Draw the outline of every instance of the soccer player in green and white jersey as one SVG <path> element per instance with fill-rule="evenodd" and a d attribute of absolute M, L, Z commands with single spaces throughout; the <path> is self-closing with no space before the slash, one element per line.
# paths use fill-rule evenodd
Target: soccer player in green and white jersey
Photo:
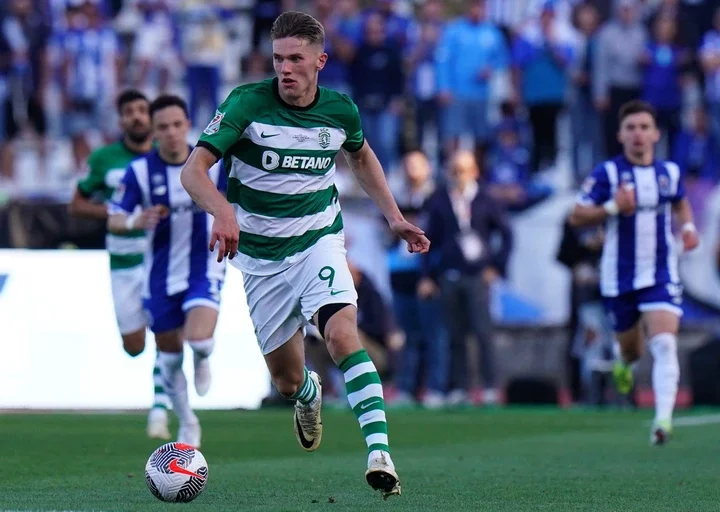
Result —
<path fill-rule="evenodd" d="M 116 103 L 123 135 L 121 140 L 97 149 L 88 158 L 89 174 L 79 182 L 69 209 L 73 215 L 102 219 L 108 219 L 107 203 L 123 177 L 128 166 L 132 160 L 150 151 L 153 146 L 149 110 L 149 101 L 140 91 L 126 90 L 119 95 Z M 146 239 L 144 230 L 137 230 L 125 235 L 107 234 L 106 245 L 110 258 L 111 282 L 116 317 L 125 350 L 132 357 L 139 355 L 145 348 L 146 317 L 143 308 L 141 295 L 143 282 L 143 257 L 146 246 Z M 156 359 L 153 377 L 154 385 L 154 401 L 148 417 L 147 433 L 152 438 L 169 439 L 167 411 L 169 399 L 164 390 Z M 94 201 L 94 195 L 99 195 L 102 202 Z"/>
<path fill-rule="evenodd" d="M 335 157 L 341 149 L 360 183 L 385 216 L 392 230 L 406 241 L 410 252 L 427 253 L 430 243 L 421 230 L 404 219 L 389 189 L 380 163 L 364 138 L 357 107 L 346 95 L 318 86 L 318 74 L 328 60 L 324 48 L 324 29 L 318 21 L 303 12 L 286 12 L 275 20 L 271 34 L 276 78 L 235 88 L 214 115 L 182 171 L 182 183 L 196 203 L 215 216 L 210 247 L 218 243 L 220 258 L 228 256 L 243 273 L 244 285 L 256 336 L 276 388 L 282 395 L 296 401 L 294 423 L 296 436 L 303 449 L 313 452 L 321 442 L 321 385 L 316 374 L 304 368 L 303 330 L 311 319 L 325 338 L 330 355 L 344 374 L 349 402 L 359 422 L 368 450 L 367 483 L 386 497 L 400 492 L 399 479 L 391 459 L 382 387 L 378 373 L 359 340 L 357 330 L 356 292 L 347 264 L 340 207 L 334 181 Z M 229 174 L 227 199 L 219 193 L 206 172 L 221 157 Z"/>

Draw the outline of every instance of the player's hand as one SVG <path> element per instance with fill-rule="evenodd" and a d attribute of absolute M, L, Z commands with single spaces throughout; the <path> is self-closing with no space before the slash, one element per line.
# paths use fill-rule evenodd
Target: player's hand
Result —
<path fill-rule="evenodd" d="M 700 241 L 699 236 L 696 229 L 684 229 L 682 233 L 683 248 L 685 252 L 689 252 L 698 247 Z"/>
<path fill-rule="evenodd" d="M 133 228 L 136 229 L 153 230 L 157 225 L 160 219 L 166 217 L 168 213 L 167 208 L 161 205 L 155 205 L 153 206 L 142 211 L 142 212 L 133 223 Z"/>
<path fill-rule="evenodd" d="M 403 220 L 390 223 L 390 229 L 398 236 L 407 242 L 408 252 L 413 253 L 419 253 L 424 254 L 428 252 L 430 247 L 430 242 L 425 235 L 423 230 L 403 219 Z"/>
<path fill-rule="evenodd" d="M 230 206 L 215 218 L 214 218 L 209 249 L 211 252 L 215 250 L 216 243 L 219 243 L 218 257 L 217 261 L 220 262 L 227 256 L 232 260 L 238 252 L 238 246 L 240 230 L 234 212 Z"/>
<path fill-rule="evenodd" d="M 634 187 L 623 185 L 617 188 L 614 198 L 618 207 L 619 213 L 625 215 L 630 215 L 635 212 L 636 206 Z"/>

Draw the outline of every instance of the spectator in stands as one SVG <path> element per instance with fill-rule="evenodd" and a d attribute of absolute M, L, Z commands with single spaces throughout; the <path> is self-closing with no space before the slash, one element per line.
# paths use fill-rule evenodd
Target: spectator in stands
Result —
<path fill-rule="evenodd" d="M 49 21 L 44 17 L 37 0 L 9 0 L 7 14 L 0 22 L 0 62 L 0 67 L 5 69 L 4 91 L 0 92 L 0 98 L 4 98 L 0 111 L 4 118 L 0 125 L 4 129 L 0 134 L 0 165 L 7 177 L 12 178 L 15 168 L 13 141 L 28 130 L 37 143 L 41 181 L 47 181 L 47 144 L 46 137 L 47 127 L 45 101 L 50 78 L 50 71 L 48 57 L 48 46 L 50 35 Z"/>
<path fill-rule="evenodd" d="M 70 0 L 74 2 L 68 8 L 68 29 L 59 35 L 57 45 L 62 52 L 61 75 L 61 88 L 63 96 L 64 116 L 67 131 L 71 138 L 73 150 L 75 171 L 80 172 L 90 152 L 90 144 L 87 137 L 91 131 L 99 129 L 107 140 L 114 129 L 114 119 L 102 111 L 104 106 L 113 101 L 119 77 L 123 75 L 116 36 L 113 30 L 104 25 L 94 0 Z M 111 127 L 109 121 L 113 122 Z"/>
<path fill-rule="evenodd" d="M 370 23 L 372 18 L 377 15 L 382 19 L 385 30 L 386 39 L 389 44 L 395 46 L 399 51 L 405 52 L 408 42 L 408 37 L 412 19 L 395 11 L 398 0 L 370 0 L 370 7 L 364 10 L 362 15 L 363 19 L 363 28 L 360 39 L 359 44 L 367 42 L 368 33 L 366 24 Z"/>
<path fill-rule="evenodd" d="M 487 192 L 479 181 L 479 168 L 473 153 L 465 150 L 455 153 L 451 163 L 449 185 L 435 191 L 427 201 L 423 211 L 426 221 L 425 231 L 432 244 L 431 250 L 423 259 L 423 277 L 418 286 L 419 297 L 428 298 L 440 292 L 445 306 L 445 319 L 450 335 L 450 377 L 448 403 L 460 404 L 468 401 L 467 335 L 472 334 L 479 347 L 481 375 L 485 390 L 484 398 L 487 403 L 497 402 L 498 397 L 492 336 L 492 323 L 490 313 L 490 288 L 505 272 L 512 245 L 512 233 L 504 210 Z"/>
<path fill-rule="evenodd" d="M 542 185 L 532 180 L 530 169 L 530 155 L 528 149 L 521 144 L 518 124 L 511 120 L 505 120 L 496 128 L 496 136 L 490 152 L 485 179 L 487 186 L 488 193 L 500 203 L 509 211 L 520 211 L 529 207 L 544 199 L 550 195 L 551 189 L 546 185 Z"/>
<path fill-rule="evenodd" d="M 720 147 L 718 137 L 711 129 L 708 114 L 709 110 L 707 106 L 701 104 L 693 109 L 688 127 L 680 132 L 673 145 L 671 156 L 671 160 L 676 163 L 685 173 L 686 186 L 688 181 L 702 180 L 711 185 L 716 184 L 720 177 Z"/>
<path fill-rule="evenodd" d="M 593 103 L 592 88 L 593 67 L 597 56 L 598 35 L 600 24 L 599 10 L 592 3 L 583 3 L 576 9 L 575 22 L 579 37 L 579 42 L 576 48 L 571 75 L 574 87 L 572 96 L 571 115 L 573 154 L 573 168 L 575 180 L 575 184 L 579 186 L 597 163 L 604 160 L 604 150 L 603 131 L 601 118 Z"/>
<path fill-rule="evenodd" d="M 186 68 L 186 79 L 189 95 L 188 103 L 190 120 L 193 126 L 202 126 L 206 124 L 207 120 L 212 118 L 217 107 L 221 83 L 222 64 L 228 41 L 226 32 L 218 11 L 207 4 L 183 11 L 184 20 L 181 33 L 182 39 L 182 53 Z M 198 117 L 199 108 L 204 106 L 207 110 L 202 118 Z"/>
<path fill-rule="evenodd" d="M 533 148 L 530 165 L 533 172 L 542 170 L 547 167 L 553 167 L 557 156 L 557 119 L 563 108 L 567 89 L 569 70 L 573 55 L 573 49 L 569 40 L 565 39 L 555 21 L 553 4 L 547 1 L 543 6 L 538 24 L 532 24 L 524 30 L 515 41 L 512 53 L 514 85 L 518 101 L 526 105 L 533 130 Z"/>
<path fill-rule="evenodd" d="M 705 74 L 705 89 L 706 101 L 709 105 L 712 117 L 712 121 L 711 125 L 715 136 L 720 138 L 720 7 L 718 7 L 714 14 L 713 20 L 714 22 L 713 29 L 705 34 L 702 45 L 699 52 L 701 64 Z"/>
<path fill-rule="evenodd" d="M 439 0 L 429 0 L 422 5 L 420 19 L 413 26 L 410 37 L 409 55 L 407 60 L 409 79 L 409 87 L 414 99 L 416 137 L 417 147 L 422 147 L 427 152 L 427 142 L 431 134 L 442 140 L 442 135 L 440 119 L 440 110 L 437 99 L 437 83 L 434 59 L 440 37 L 444 29 L 443 6 Z M 432 160 L 437 164 L 443 160 L 440 156 L 441 149 L 440 145 L 436 144 L 437 151 Z"/>
<path fill-rule="evenodd" d="M 358 107 L 365 135 L 375 151 L 385 171 L 389 172 L 397 159 L 399 136 L 399 119 L 403 111 L 404 78 L 402 57 L 398 48 L 387 40 L 384 18 L 377 14 L 371 14 L 366 21 L 364 42 L 357 49 L 350 67 L 350 76 L 354 100 Z"/>
<path fill-rule="evenodd" d="M 269 35 L 274 21 L 281 13 L 286 11 L 295 10 L 297 6 L 297 0 L 255 0 L 253 3 L 253 24 L 252 39 L 251 43 L 252 47 L 252 52 L 259 53 L 269 57 L 272 51 L 269 41 L 270 41 Z"/>
<path fill-rule="evenodd" d="M 135 87 L 146 92 L 152 96 L 167 93 L 173 81 L 183 76 L 185 71 L 185 64 L 183 59 L 179 28 L 166 0 L 139 0 L 138 6 L 142 14 L 142 20 L 135 36 L 133 54 L 137 64 L 137 73 Z"/>
<path fill-rule="evenodd" d="M 393 401 L 394 404 L 413 404 L 420 389 L 419 376 L 426 391 L 421 398 L 424 407 L 435 408 L 443 406 L 446 391 L 448 366 L 448 340 L 439 293 L 434 288 L 431 294 L 423 297 L 418 296 L 418 287 L 421 277 L 423 264 L 421 255 L 408 253 L 406 244 L 396 237 L 391 243 L 388 255 L 388 267 L 392 291 L 393 309 L 397 326 L 404 334 L 404 343 L 399 362 L 396 382 L 398 394 Z M 419 221 L 419 215 L 426 200 L 435 190 L 430 162 L 422 152 L 414 151 L 403 158 L 404 188 L 395 195 L 402 214 L 411 222 Z"/>
<path fill-rule="evenodd" d="M 617 114 L 621 105 L 640 96 L 642 79 L 641 59 L 646 46 L 647 36 L 644 26 L 638 21 L 636 0 L 617 0 L 616 16 L 602 28 L 598 36 L 597 51 L 593 73 L 593 95 L 596 107 L 603 115 L 605 150 L 606 155 L 615 155 L 621 152 L 621 146 L 617 140 L 618 124 Z"/>
<path fill-rule="evenodd" d="M 652 35 L 641 58 L 644 71 L 642 98 L 654 106 L 657 113 L 657 123 L 666 138 L 666 144 L 661 147 L 665 150 L 660 152 L 660 158 L 667 158 L 681 127 L 681 112 L 683 100 L 682 83 L 683 75 L 690 63 L 690 52 L 683 46 L 677 44 L 677 25 L 675 20 L 662 16 L 656 18 L 652 30 Z"/>
<path fill-rule="evenodd" d="M 349 64 L 352 60 L 354 55 L 354 43 L 360 38 L 361 21 L 358 16 L 352 17 L 351 10 L 356 8 L 354 0 L 346 0 L 342 7 L 347 10 L 343 13 L 339 13 L 340 5 L 333 0 L 315 0 L 315 17 L 323 24 L 325 31 L 325 52 L 329 55 L 325 66 L 319 76 L 320 85 L 349 94 L 351 90 L 349 80 Z"/>
<path fill-rule="evenodd" d="M 438 97 L 442 110 L 443 124 L 442 132 L 444 137 L 447 154 L 452 154 L 458 149 L 461 136 L 471 136 L 475 144 L 476 154 L 479 162 L 483 162 L 490 133 L 488 115 L 488 109 L 490 98 L 490 82 L 495 72 L 506 69 L 509 61 L 508 49 L 501 31 L 486 19 L 485 0 L 472 0 L 465 16 L 448 24 L 440 40 L 436 55 L 436 65 Z"/>

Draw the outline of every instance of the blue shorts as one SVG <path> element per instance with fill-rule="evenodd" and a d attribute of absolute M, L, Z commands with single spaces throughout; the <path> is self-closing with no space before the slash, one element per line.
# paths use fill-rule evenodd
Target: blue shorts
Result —
<path fill-rule="evenodd" d="M 625 293 L 615 297 L 604 297 L 603 301 L 612 326 L 615 332 L 623 332 L 633 327 L 639 319 L 642 313 L 655 310 L 663 310 L 675 313 L 678 317 L 682 316 L 682 285 L 673 283 L 665 283 Z"/>
<path fill-rule="evenodd" d="M 221 281 L 205 279 L 190 284 L 187 290 L 171 296 L 152 296 L 143 300 L 143 305 L 147 318 L 148 325 L 153 333 L 161 333 L 182 327 L 185 322 L 186 313 L 193 308 L 202 306 L 218 310 L 220 301 Z"/>

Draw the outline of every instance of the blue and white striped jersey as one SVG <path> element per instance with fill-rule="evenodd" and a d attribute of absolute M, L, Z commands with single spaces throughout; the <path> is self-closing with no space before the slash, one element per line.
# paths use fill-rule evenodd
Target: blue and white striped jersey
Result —
<path fill-rule="evenodd" d="M 633 184 L 636 196 L 636 212 L 630 216 L 620 215 L 609 217 L 606 223 L 606 235 L 601 262 L 601 292 L 603 296 L 610 297 L 660 284 L 679 283 L 677 254 L 672 230 L 672 216 L 671 205 L 683 198 L 685 194 L 678 165 L 668 161 L 655 161 L 652 165 L 645 167 L 634 165 L 622 155 L 598 166 L 586 180 L 579 195 L 578 202 L 583 205 L 601 205 L 612 198 L 620 185 Z"/>
<path fill-rule="evenodd" d="M 215 284 L 224 280 L 225 262 L 217 263 L 217 252 L 211 253 L 208 249 L 213 217 L 196 205 L 182 185 L 180 179 L 182 165 L 169 164 L 162 160 L 156 149 L 150 153 L 131 162 L 120 185 L 113 196 L 110 213 L 124 213 L 131 216 L 139 206 L 144 209 L 159 204 L 168 208 L 169 214 L 161 219 L 154 230 L 148 232 L 149 243 L 145 257 L 146 278 L 143 293 L 144 297 L 170 296 L 183 292 L 196 281 L 207 280 Z M 226 177 L 221 160 L 209 169 L 209 176 L 223 194 L 227 187 Z"/>

